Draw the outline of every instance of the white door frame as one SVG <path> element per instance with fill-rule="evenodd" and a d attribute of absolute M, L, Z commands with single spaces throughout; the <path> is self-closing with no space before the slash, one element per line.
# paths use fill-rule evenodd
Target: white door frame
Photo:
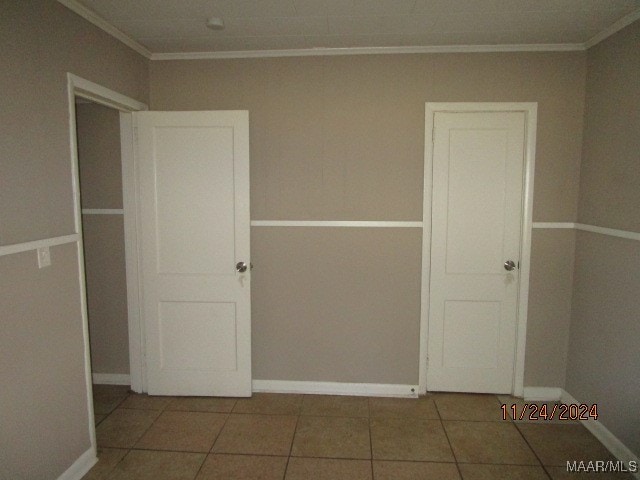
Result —
<path fill-rule="evenodd" d="M 431 254 L 432 196 L 433 140 L 434 116 L 436 112 L 524 112 L 526 120 L 522 215 L 521 252 L 519 273 L 520 277 L 517 308 L 517 324 L 515 362 L 512 391 L 513 395 L 522 397 L 523 393 L 524 368 L 530 265 L 534 178 L 537 112 L 537 102 L 519 103 L 436 103 L 426 102 L 425 107 L 425 145 L 423 211 L 422 277 L 421 296 L 419 375 L 419 393 L 426 394 L 427 384 L 428 352 L 427 345 L 428 331 Z"/>
<path fill-rule="evenodd" d="M 92 448 L 96 451 L 95 425 L 92 392 L 92 378 L 86 294 L 86 282 L 84 262 L 84 249 L 82 235 L 82 212 L 81 208 L 77 140 L 75 98 L 80 97 L 110 108 L 117 109 L 120 113 L 120 125 L 121 143 L 126 263 L 130 364 L 131 389 L 140 392 L 144 387 L 144 362 L 140 314 L 138 274 L 137 207 L 135 186 L 134 143 L 132 111 L 148 110 L 148 105 L 67 72 L 67 85 L 71 163 L 71 171 L 74 207 L 74 226 L 78 241 L 79 287 L 81 298 L 81 309 L 83 329 L 85 375 L 89 416 L 89 430 Z"/>

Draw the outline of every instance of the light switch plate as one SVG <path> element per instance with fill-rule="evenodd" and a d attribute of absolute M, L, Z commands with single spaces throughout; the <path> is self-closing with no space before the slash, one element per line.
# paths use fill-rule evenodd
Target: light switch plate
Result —
<path fill-rule="evenodd" d="M 41 247 L 37 249 L 38 263 L 38 267 L 41 268 L 46 267 L 51 265 L 50 248 L 48 247 Z"/>

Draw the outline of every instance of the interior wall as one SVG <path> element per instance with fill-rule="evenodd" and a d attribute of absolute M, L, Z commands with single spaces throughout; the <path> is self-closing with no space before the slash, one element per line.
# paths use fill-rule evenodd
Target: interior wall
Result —
<path fill-rule="evenodd" d="M 120 214 L 83 214 L 83 237 L 92 369 L 93 373 L 110 374 L 130 374 L 129 361 L 127 295 L 124 234 L 124 216 Z M 117 110 L 92 103 L 79 103 L 76 107 L 78 155 L 81 192 L 81 204 L 83 209 L 123 209 L 121 155 L 119 114 Z"/>
<path fill-rule="evenodd" d="M 2 1 L 0 20 L 0 91 L 0 122 L 3 132 L 0 143 L 0 245 L 30 241 L 74 233 L 69 127 L 66 72 L 70 72 L 142 101 L 148 100 L 148 61 L 54 0 Z M 48 479 L 57 478 L 90 447 L 88 406 L 84 374 L 84 350 L 80 309 L 79 271 L 75 244 L 51 248 L 52 266 L 38 270 L 35 251 L 3 256 L 0 260 L 0 315 L 3 332 L 0 336 L 0 370 L 3 381 L 0 400 L 0 474 L 8 478 Z"/>
<path fill-rule="evenodd" d="M 421 221 L 424 150 L 424 102 L 483 101 L 506 102 L 538 102 L 538 121 L 534 208 L 535 222 L 576 222 L 584 102 L 585 52 L 380 55 L 152 62 L 150 69 L 151 109 L 160 110 L 247 109 L 250 113 L 251 161 L 251 207 L 253 220 L 356 220 Z M 255 379 L 417 384 L 420 278 L 415 276 L 421 257 L 421 245 L 414 230 L 395 229 L 382 236 L 378 230 L 252 227 L 253 282 L 253 358 Z M 545 309 L 543 303 L 564 304 L 563 292 L 571 291 L 572 273 L 548 267 L 558 255 L 573 259 L 574 239 L 549 230 L 536 230 L 534 240 L 545 247 L 534 249 L 533 270 L 544 279 L 533 283 L 528 323 L 528 344 L 535 345 L 525 361 L 526 385 L 563 387 L 566 350 L 570 311 Z M 376 309 L 366 303 L 372 297 L 399 307 L 394 311 Z M 553 343 L 539 342 L 551 326 L 559 334 Z M 331 345 L 354 345 L 340 351 L 340 368 L 334 368 L 336 351 Z M 316 340 L 310 356 L 299 353 L 310 343 L 305 334 Z M 402 254 L 410 264 L 387 262 Z M 343 269 L 335 259 L 349 258 Z M 543 289 L 549 283 L 559 286 L 558 290 Z M 551 374 L 548 358 L 557 361 Z M 292 296 L 277 293 L 280 286 Z"/>
<path fill-rule="evenodd" d="M 598 405 L 599 420 L 635 454 L 640 456 L 640 384 L 637 380 L 640 369 L 640 295 L 640 241 L 587 232 L 577 232 L 573 310 L 571 325 L 566 390 L 581 402 Z M 640 203 L 640 133 L 640 21 L 635 22 L 588 51 L 585 130 L 580 191 L 579 223 L 640 233 L 640 218 L 638 207 Z"/>

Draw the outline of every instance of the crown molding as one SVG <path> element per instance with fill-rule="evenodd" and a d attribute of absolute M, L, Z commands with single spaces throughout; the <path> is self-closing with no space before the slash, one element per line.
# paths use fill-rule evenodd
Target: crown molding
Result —
<path fill-rule="evenodd" d="M 585 49 L 588 49 L 592 47 L 636 21 L 640 19 L 640 8 L 628 14 L 620 19 L 609 27 L 605 29 L 588 40 L 584 44 Z"/>
<path fill-rule="evenodd" d="M 389 54 L 457 53 L 489 53 L 512 52 L 550 52 L 585 51 L 634 22 L 640 19 L 640 9 L 628 14 L 584 43 L 550 44 L 513 44 L 491 45 L 456 45 L 434 46 L 376 47 L 327 48 L 276 50 L 226 51 L 164 53 L 153 53 L 135 40 L 115 27 L 106 20 L 76 0 L 56 0 L 60 3 L 98 27 L 145 57 L 152 60 L 191 60 L 214 59 L 268 58 L 287 57 Z"/>
<path fill-rule="evenodd" d="M 123 43 L 138 53 L 149 59 L 153 56 L 150 51 L 132 38 L 115 27 L 103 18 L 88 8 L 81 4 L 76 0 L 58 0 L 58 2 L 93 24 Z"/>
<path fill-rule="evenodd" d="M 429 46 L 377 47 L 325 48 L 278 50 L 228 51 L 204 52 L 155 53 L 151 55 L 151 60 L 188 60 L 211 59 L 258 58 L 281 57 L 319 56 L 389 54 L 412 54 L 435 53 L 481 53 L 504 52 L 538 52 L 561 51 L 584 51 L 584 44 L 517 44 L 515 45 L 463 45 Z"/>

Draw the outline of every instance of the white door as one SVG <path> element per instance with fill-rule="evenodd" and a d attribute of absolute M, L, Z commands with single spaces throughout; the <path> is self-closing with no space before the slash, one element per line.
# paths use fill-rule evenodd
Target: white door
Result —
<path fill-rule="evenodd" d="M 427 390 L 434 391 L 512 393 L 516 340 L 517 311 L 523 194 L 523 176 L 526 120 L 524 112 L 434 112 L 433 147 L 431 269 L 428 333 L 428 351 Z"/>
<path fill-rule="evenodd" d="M 140 201 L 141 288 L 148 393 L 161 395 L 251 396 L 251 380 L 250 267 L 249 247 L 250 237 L 249 194 L 249 154 L 248 111 L 224 111 L 220 112 L 137 112 L 134 116 L 137 133 L 138 197 Z"/>

